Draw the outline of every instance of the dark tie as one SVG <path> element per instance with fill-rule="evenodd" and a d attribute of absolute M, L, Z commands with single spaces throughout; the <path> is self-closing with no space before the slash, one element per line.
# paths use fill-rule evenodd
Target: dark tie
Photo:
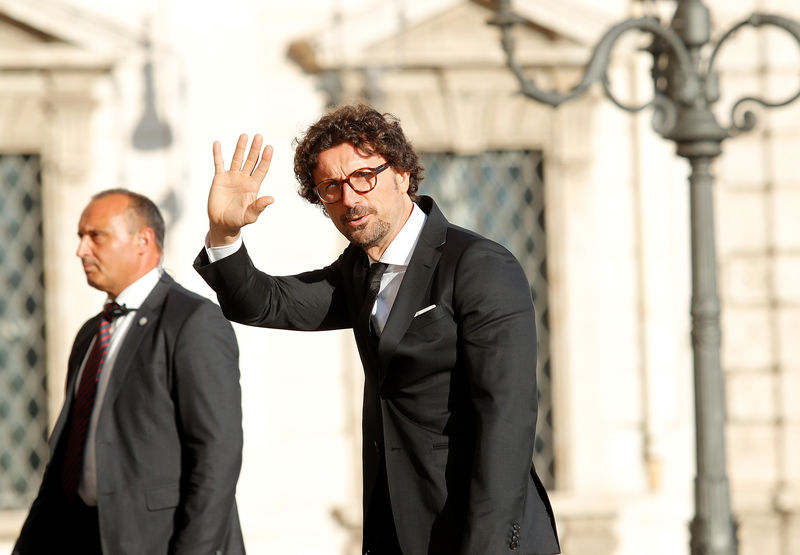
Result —
<path fill-rule="evenodd" d="M 107 352 L 110 339 L 110 329 L 111 323 L 114 318 L 125 314 L 128 310 L 124 306 L 120 307 L 115 301 L 104 305 L 103 318 L 100 324 L 91 350 L 86 360 L 78 387 L 77 395 L 73 401 L 71 409 L 70 421 L 62 468 L 62 488 L 67 498 L 71 499 L 77 491 L 82 470 L 84 446 L 90 420 L 99 378 Z"/>
<path fill-rule="evenodd" d="M 371 312 L 378 295 L 380 289 L 380 285 L 382 277 L 388 267 L 387 263 L 376 262 L 370 265 L 366 280 L 366 289 L 364 310 L 367 314 L 367 319 L 371 321 Z"/>
<path fill-rule="evenodd" d="M 369 553 L 388 554 L 400 553 L 393 522 L 392 512 L 389 497 L 383 450 L 383 440 L 378 440 L 375 445 L 380 457 L 378 464 L 379 468 L 366 518 L 367 526 L 367 533 L 373 538 L 366 540 L 372 545 Z M 366 281 L 365 303 L 363 310 L 369 323 L 369 333 L 375 364 L 375 369 L 380 377 L 380 365 L 377 359 L 378 337 L 371 325 L 371 312 L 378 295 L 382 277 L 389 266 L 385 263 L 377 262 L 370 265 Z M 382 412 L 378 395 L 374 394 L 376 409 L 375 408 L 376 425 L 382 438 Z M 365 390 L 365 400 L 367 395 Z"/>

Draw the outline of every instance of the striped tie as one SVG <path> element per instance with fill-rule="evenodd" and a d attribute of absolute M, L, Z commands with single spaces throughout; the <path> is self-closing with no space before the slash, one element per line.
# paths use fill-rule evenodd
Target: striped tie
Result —
<path fill-rule="evenodd" d="M 84 445 L 90 420 L 99 378 L 107 352 L 110 339 L 110 328 L 112 319 L 120 313 L 120 307 L 115 301 L 105 305 L 101 322 L 91 350 L 86 360 L 78 387 L 78 391 L 72 405 L 66 448 L 63 461 L 61 481 L 63 491 L 67 499 L 72 499 L 77 491 L 82 469 Z"/>

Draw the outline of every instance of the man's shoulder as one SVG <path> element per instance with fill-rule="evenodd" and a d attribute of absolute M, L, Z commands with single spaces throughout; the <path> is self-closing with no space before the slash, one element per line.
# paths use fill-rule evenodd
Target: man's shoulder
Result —
<path fill-rule="evenodd" d="M 199 309 L 203 309 L 221 313 L 219 306 L 211 300 L 195 292 L 188 289 L 170 277 L 166 284 L 167 289 L 164 301 L 166 307 L 170 308 L 170 312 L 187 315 Z"/>
<path fill-rule="evenodd" d="M 421 196 L 418 202 L 419 207 L 427 214 L 426 228 L 428 226 L 433 234 L 444 232 L 447 243 L 451 246 L 468 246 L 472 244 L 481 243 L 491 244 L 501 246 L 493 240 L 488 238 L 473 230 L 458 225 L 448 220 L 436 203 L 431 197 Z"/>
<path fill-rule="evenodd" d="M 446 235 L 446 248 L 455 249 L 460 251 L 471 250 L 478 250 L 513 256 L 508 249 L 495 240 L 486 237 L 472 230 L 452 224 L 448 223 Z"/>
<path fill-rule="evenodd" d="M 455 224 L 449 221 L 441 211 L 431 197 L 421 196 L 418 203 L 428 217 L 421 237 L 423 243 L 441 250 L 446 264 L 458 260 L 466 253 L 472 253 L 478 256 L 482 253 L 491 256 L 510 257 L 516 260 L 515 256 L 505 247 L 496 241 L 485 236 L 475 231 Z"/>
<path fill-rule="evenodd" d="M 205 333 L 213 330 L 212 335 L 222 334 L 228 337 L 233 337 L 233 328 L 230 322 L 224 315 L 220 307 L 210 299 L 188 289 L 172 280 L 163 299 L 162 308 L 159 312 L 160 328 L 167 330 L 169 334 L 177 334 L 176 337 L 198 336 L 207 337 Z"/>
<path fill-rule="evenodd" d="M 482 235 L 472 230 L 448 222 L 447 229 L 447 236 L 448 242 L 453 241 L 467 244 L 484 241 L 495 242 Z"/>

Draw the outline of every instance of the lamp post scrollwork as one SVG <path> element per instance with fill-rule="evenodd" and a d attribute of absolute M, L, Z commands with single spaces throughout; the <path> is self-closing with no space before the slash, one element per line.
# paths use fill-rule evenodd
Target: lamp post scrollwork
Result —
<path fill-rule="evenodd" d="M 677 0 L 676 10 L 668 27 L 655 17 L 628 19 L 609 28 L 595 46 L 578 83 L 567 92 L 541 89 L 527 76 L 521 63 L 517 60 L 512 32 L 515 26 L 526 21 L 512 11 L 510 0 L 498 0 L 494 16 L 489 23 L 498 27 L 508 66 L 519 82 L 522 95 L 554 107 L 579 97 L 598 82 L 607 97 L 619 108 L 634 114 L 649 107 L 653 109 L 652 126 L 658 134 L 676 144 L 678 155 L 687 159 L 690 165 L 690 197 L 692 292 L 691 308 L 695 395 L 695 417 L 697 472 L 695 482 L 695 516 L 690 526 L 692 555 L 735 555 L 738 551 L 735 520 L 732 515 L 726 465 L 724 432 L 725 422 L 724 384 L 720 358 L 721 334 L 714 231 L 712 159 L 720 154 L 723 140 L 753 129 L 757 122 L 755 113 L 744 108 L 754 104 L 767 108 L 785 106 L 800 97 L 800 90 L 778 103 L 750 96 L 737 100 L 730 110 L 730 123 L 726 129 L 719 125 L 710 107 L 721 98 L 715 62 L 722 46 L 741 28 L 771 26 L 787 32 L 800 45 L 800 24 L 780 15 L 757 13 L 734 25 L 712 44 L 710 12 L 702 0 Z M 653 96 L 649 102 L 635 106 L 626 104 L 614 95 L 607 75 L 611 54 L 619 39 L 631 30 L 651 35 L 652 41 L 647 49 L 652 57 Z M 702 56 L 709 45 L 712 50 L 706 61 Z"/>

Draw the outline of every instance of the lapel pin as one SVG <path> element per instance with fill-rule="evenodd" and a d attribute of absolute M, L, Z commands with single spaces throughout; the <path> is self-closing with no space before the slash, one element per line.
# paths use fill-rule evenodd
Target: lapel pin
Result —
<path fill-rule="evenodd" d="M 138 325 L 141 326 L 142 326 L 146 325 L 148 321 L 147 317 L 141 317 L 138 321 Z"/>

